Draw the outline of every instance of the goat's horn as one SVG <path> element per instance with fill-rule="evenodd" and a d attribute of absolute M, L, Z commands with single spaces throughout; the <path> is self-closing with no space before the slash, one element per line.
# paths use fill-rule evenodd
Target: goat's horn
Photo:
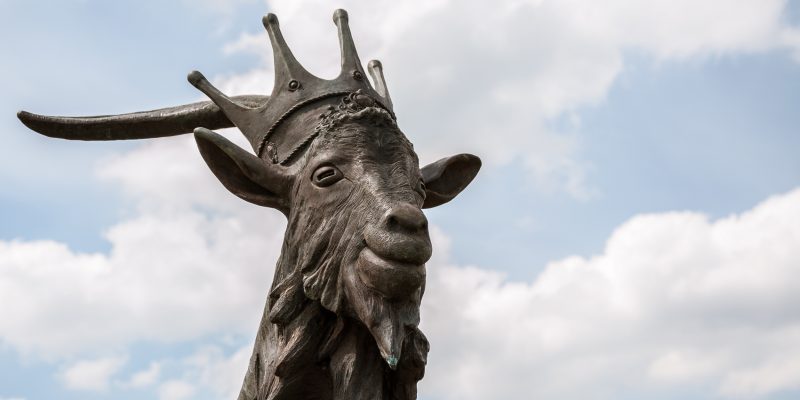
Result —
<path fill-rule="evenodd" d="M 179 135 L 192 132 L 195 128 L 201 126 L 211 129 L 219 129 L 233 127 L 234 125 L 215 103 L 208 101 L 200 102 L 155 110 L 116 115 L 83 117 L 46 116 L 20 111 L 17 115 L 21 122 L 31 129 L 46 136 L 71 140 L 81 140 L 94 141 L 144 139 Z M 268 96 L 254 95 L 232 97 L 240 105 L 250 107 L 257 107 L 266 103 Z"/>

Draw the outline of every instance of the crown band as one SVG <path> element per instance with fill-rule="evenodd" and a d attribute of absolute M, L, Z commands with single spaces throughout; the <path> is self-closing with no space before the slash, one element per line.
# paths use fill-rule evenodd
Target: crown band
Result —
<path fill-rule="evenodd" d="M 256 156 L 261 157 L 269 138 L 278 126 L 279 125 L 292 114 L 301 108 L 311 103 L 331 97 L 348 94 L 350 91 L 338 91 L 336 92 L 326 93 L 306 100 L 298 103 L 293 106 L 279 117 L 267 131 L 259 143 Z"/>
<path fill-rule="evenodd" d="M 298 103 L 281 115 L 267 131 L 259 143 L 256 154 L 261 159 L 271 136 L 280 124 L 288 118 L 292 114 L 301 108 L 318 101 L 333 97 L 345 95 L 346 97 L 356 93 L 360 94 L 361 90 L 355 91 L 346 90 L 348 91 L 338 91 L 325 93 Z M 280 164 L 283 164 L 290 160 L 298 150 L 304 147 L 312 139 L 317 136 L 316 132 L 309 136 L 294 149 L 290 153 Z M 394 113 L 379 100 L 369 96 L 375 103 L 385 110 L 395 119 Z M 276 159 L 277 155 L 271 155 L 270 157 L 274 163 L 279 163 Z"/>

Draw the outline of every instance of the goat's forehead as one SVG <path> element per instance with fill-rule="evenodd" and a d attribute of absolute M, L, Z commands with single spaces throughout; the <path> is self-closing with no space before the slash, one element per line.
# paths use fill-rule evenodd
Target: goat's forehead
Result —
<path fill-rule="evenodd" d="M 311 159 L 324 155 L 332 156 L 338 159 L 349 160 L 381 165 L 395 165 L 395 168 L 401 165 L 417 167 L 418 159 L 411 144 L 401 131 L 395 127 L 381 126 L 375 126 L 370 124 L 348 123 L 322 135 L 317 140 L 310 150 Z"/>

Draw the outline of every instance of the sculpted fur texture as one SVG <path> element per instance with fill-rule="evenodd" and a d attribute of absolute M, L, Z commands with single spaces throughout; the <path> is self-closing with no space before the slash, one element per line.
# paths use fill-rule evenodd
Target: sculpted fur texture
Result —
<path fill-rule="evenodd" d="M 290 212 L 284 244 L 258 341 L 275 338 L 275 348 L 257 344 L 251 360 L 252 365 L 240 399 L 255 399 L 259 392 L 270 394 L 266 398 L 329 398 L 320 395 L 326 392 L 342 393 L 342 398 L 383 399 L 383 391 L 395 393 L 402 399 L 415 399 L 416 383 L 423 375 L 428 346 L 426 339 L 417 328 L 425 273 L 424 265 L 431 253 L 425 217 L 419 210 L 425 200 L 417 159 L 411 145 L 384 110 L 372 107 L 350 114 L 340 114 L 337 122 L 319 136 L 298 163 L 298 178 L 292 189 L 294 212 Z M 409 215 L 394 215 L 391 209 L 396 204 L 411 209 Z M 319 187 L 317 172 L 321 169 L 329 174 L 324 187 Z M 317 212 L 306 212 L 312 206 Z"/>

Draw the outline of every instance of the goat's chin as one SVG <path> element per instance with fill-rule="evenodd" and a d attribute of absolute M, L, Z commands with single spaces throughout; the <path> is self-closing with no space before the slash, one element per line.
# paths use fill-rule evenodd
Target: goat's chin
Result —
<path fill-rule="evenodd" d="M 406 299 L 415 295 L 425 282 L 426 274 L 425 264 L 418 265 L 400 262 L 381 257 L 367 247 L 364 247 L 357 258 L 355 268 L 359 279 L 364 285 L 380 294 L 387 299 L 396 300 Z"/>
<path fill-rule="evenodd" d="M 388 272 L 398 269 L 401 265 L 378 257 L 365 247 L 354 262 L 343 265 L 345 291 L 353 316 L 363 324 L 374 338 L 380 354 L 390 368 L 395 369 L 402 360 L 401 354 L 406 334 L 415 331 L 419 323 L 419 309 L 424 283 L 424 265 L 416 266 L 403 265 L 408 270 L 400 272 L 395 275 Z M 408 282 L 398 286 L 403 289 L 393 288 L 397 293 L 404 293 L 401 297 L 390 298 L 380 287 L 392 285 L 383 283 L 392 280 Z M 364 277 L 375 280 L 367 282 Z"/>

